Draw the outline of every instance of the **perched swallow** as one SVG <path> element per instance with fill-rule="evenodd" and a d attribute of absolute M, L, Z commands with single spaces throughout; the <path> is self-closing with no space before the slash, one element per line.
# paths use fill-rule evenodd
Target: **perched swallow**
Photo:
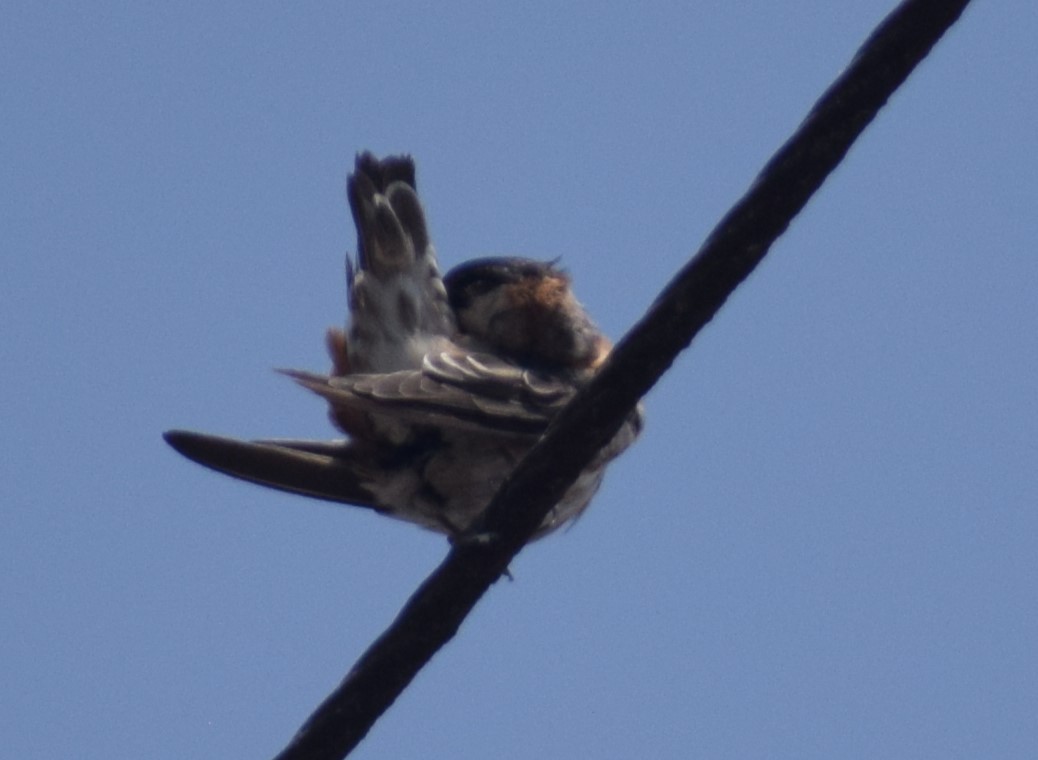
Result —
<path fill-rule="evenodd" d="M 612 348 L 571 292 L 568 276 L 553 264 L 518 258 L 487 258 L 464 263 L 441 278 L 416 190 L 413 161 L 399 156 L 380 160 L 362 153 L 348 184 L 349 203 L 358 231 L 358 262 L 347 266 L 350 316 L 347 330 L 330 329 L 327 342 L 333 365 L 330 376 L 287 370 L 298 383 L 328 400 L 332 422 L 349 437 L 330 442 L 279 440 L 249 442 L 185 431 L 168 431 L 164 437 L 180 454 L 218 471 L 283 491 L 365 507 L 455 537 L 463 535 L 487 506 L 496 491 L 561 410 L 602 364 Z M 635 440 L 643 422 L 638 408 L 547 517 L 537 535 L 544 535 L 582 513 L 601 483 L 606 465 Z"/>

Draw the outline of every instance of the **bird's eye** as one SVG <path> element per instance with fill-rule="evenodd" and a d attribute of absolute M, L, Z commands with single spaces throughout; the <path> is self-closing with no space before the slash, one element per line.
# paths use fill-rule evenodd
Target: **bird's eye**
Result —
<path fill-rule="evenodd" d="M 470 306 L 474 300 L 485 295 L 495 288 L 498 284 L 482 279 L 475 279 L 465 282 L 446 282 L 447 288 L 449 305 L 456 310 L 462 310 Z"/>
<path fill-rule="evenodd" d="M 518 283 L 531 278 L 541 278 L 553 271 L 552 264 L 528 259 L 507 257 L 497 258 L 477 259 L 458 266 L 446 275 L 444 282 L 447 289 L 451 306 L 456 309 L 466 308 L 476 299 L 489 293 L 502 286 Z"/>

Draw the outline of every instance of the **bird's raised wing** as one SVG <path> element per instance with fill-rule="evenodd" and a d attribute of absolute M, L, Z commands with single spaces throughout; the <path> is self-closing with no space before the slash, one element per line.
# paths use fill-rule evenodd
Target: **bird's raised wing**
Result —
<path fill-rule="evenodd" d="M 409 157 L 390 157 L 379 161 L 369 153 L 359 154 L 348 184 L 348 196 L 358 235 L 357 266 L 348 261 L 347 273 L 350 313 L 348 337 L 344 344 L 347 365 L 355 372 L 378 373 L 417 368 L 424 354 L 446 343 L 455 330 L 454 316 L 450 309 L 421 204 L 415 189 L 414 164 Z"/>

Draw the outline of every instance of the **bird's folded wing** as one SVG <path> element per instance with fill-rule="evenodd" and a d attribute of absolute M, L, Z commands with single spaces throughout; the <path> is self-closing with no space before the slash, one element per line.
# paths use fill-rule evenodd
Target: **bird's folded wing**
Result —
<path fill-rule="evenodd" d="M 247 481 L 288 492 L 325 500 L 369 508 L 379 512 L 387 512 L 385 506 L 378 504 L 373 494 L 362 485 L 360 475 L 365 471 L 365 462 L 349 444 L 344 442 L 292 441 L 263 441 L 251 442 L 182 430 L 165 432 L 164 438 L 174 449 L 187 458 L 219 472 Z"/>
<path fill-rule="evenodd" d="M 297 382 L 325 398 L 333 407 L 364 411 L 398 419 L 407 423 L 486 433 L 507 433 L 539 436 L 578 389 L 571 378 L 540 373 L 525 369 L 487 354 L 456 352 L 441 352 L 427 355 L 420 369 L 380 374 L 355 374 L 338 378 L 298 371 L 285 371 Z"/>

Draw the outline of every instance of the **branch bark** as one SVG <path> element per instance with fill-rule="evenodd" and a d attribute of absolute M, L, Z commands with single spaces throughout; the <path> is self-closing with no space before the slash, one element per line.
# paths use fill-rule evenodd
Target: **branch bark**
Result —
<path fill-rule="evenodd" d="M 767 164 L 746 195 L 724 217 L 695 256 L 666 287 L 644 318 L 627 334 L 593 382 L 566 407 L 539 444 L 530 452 L 489 505 L 479 530 L 489 540 L 465 542 L 454 547 L 443 562 L 416 591 L 387 630 L 364 653 L 334 692 L 321 704 L 277 759 L 286 760 L 345 758 L 439 648 L 446 644 L 485 591 L 497 580 L 578 474 L 618 430 L 629 412 L 762 259 L 888 99 L 967 6 L 970 0 L 906 0 L 879 25 L 837 81 L 826 91 L 791 138 Z"/>

